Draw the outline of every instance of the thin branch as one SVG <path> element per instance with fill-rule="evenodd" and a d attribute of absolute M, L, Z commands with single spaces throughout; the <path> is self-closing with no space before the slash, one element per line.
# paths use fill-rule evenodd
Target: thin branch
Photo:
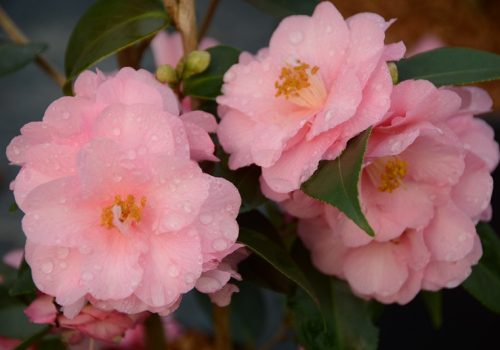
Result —
<path fill-rule="evenodd" d="M 198 43 L 198 39 L 196 25 L 196 17 L 194 0 L 163 0 L 164 6 L 168 14 L 173 21 L 182 38 L 184 54 L 186 54 L 197 49 Z"/>
<path fill-rule="evenodd" d="M 232 350 L 232 346 L 230 336 L 230 310 L 229 306 L 224 307 L 220 307 L 214 304 L 213 307 L 213 321 L 214 325 L 215 347 L 218 350 Z"/>
<path fill-rule="evenodd" d="M 144 324 L 145 326 L 145 348 L 149 350 L 163 350 L 167 349 L 167 341 L 162 320 L 158 314 L 152 313 L 146 320 Z"/>
<path fill-rule="evenodd" d="M 29 42 L 28 38 L 24 34 L 16 25 L 0 5 L 0 25 L 4 30 L 12 41 L 19 44 L 28 44 Z M 38 54 L 35 59 L 36 64 L 44 71 L 62 88 L 64 85 L 66 80 L 63 74 L 59 72 L 57 68 L 46 59 L 43 55 Z"/>
<path fill-rule="evenodd" d="M 215 12 L 220 0 L 211 0 L 211 1 L 208 8 L 202 23 L 198 36 L 199 40 L 201 40 L 206 34 L 214 16 Z"/>

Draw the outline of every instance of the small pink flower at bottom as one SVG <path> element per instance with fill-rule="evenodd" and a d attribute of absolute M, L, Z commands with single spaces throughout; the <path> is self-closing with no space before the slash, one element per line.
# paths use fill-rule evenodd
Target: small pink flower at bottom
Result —
<path fill-rule="evenodd" d="M 146 314 L 128 315 L 114 311 L 108 312 L 99 310 L 92 306 L 88 305 L 82 308 L 77 316 L 71 319 L 66 318 L 63 314 L 59 314 L 54 303 L 54 298 L 47 295 L 40 295 L 29 305 L 25 312 L 31 322 L 39 324 L 51 324 L 57 327 L 54 330 L 66 332 L 69 339 L 72 344 L 78 343 L 86 336 L 99 340 L 107 342 L 115 342 L 124 336 L 125 332 L 133 327 L 147 316 Z"/>
<path fill-rule="evenodd" d="M 403 43 L 385 45 L 385 31 L 391 23 L 376 14 L 364 13 L 345 19 L 329 1 L 319 3 L 312 16 L 290 16 L 282 21 L 271 38 L 269 48 L 263 49 L 254 57 L 246 53 L 240 55 L 240 62 L 229 69 L 224 77 L 223 94 L 217 98 L 221 120 L 217 133 L 223 148 L 230 154 L 229 165 L 233 170 L 253 163 L 261 166 L 263 179 L 272 190 L 279 193 L 287 193 L 298 189 L 315 171 L 320 160 L 336 158 L 344 149 L 348 140 L 379 121 L 388 110 L 393 83 L 387 65 L 387 61 L 400 59 L 405 51 Z"/>

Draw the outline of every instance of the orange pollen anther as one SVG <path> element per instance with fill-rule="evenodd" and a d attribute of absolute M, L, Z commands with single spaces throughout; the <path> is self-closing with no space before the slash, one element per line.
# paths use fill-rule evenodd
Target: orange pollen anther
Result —
<path fill-rule="evenodd" d="M 288 64 L 284 67 L 282 67 L 280 75 L 278 79 L 275 83 L 276 92 L 275 97 L 278 97 L 282 95 L 287 99 L 299 96 L 299 91 L 311 86 L 310 79 L 310 75 L 316 75 L 319 69 L 319 66 L 310 67 L 310 65 L 304 62 L 298 61 L 296 66 L 292 66 Z"/>
<path fill-rule="evenodd" d="M 384 170 L 380 176 L 380 183 L 377 189 L 382 192 L 391 192 L 398 188 L 407 174 L 407 162 L 395 157 L 390 159 L 385 163 Z"/>
<path fill-rule="evenodd" d="M 141 218 L 141 213 L 147 202 L 146 197 L 142 197 L 139 203 L 136 204 L 135 197 L 132 195 L 128 195 L 126 199 L 122 200 L 121 196 L 117 195 L 113 204 L 103 209 L 101 215 L 101 225 L 109 229 L 115 227 L 114 221 L 117 220 L 122 223 L 128 220 L 135 222 L 139 222 Z"/>

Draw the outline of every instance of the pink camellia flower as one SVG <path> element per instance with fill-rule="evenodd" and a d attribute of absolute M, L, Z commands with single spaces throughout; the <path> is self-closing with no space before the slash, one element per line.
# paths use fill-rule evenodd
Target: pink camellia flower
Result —
<path fill-rule="evenodd" d="M 194 150 L 203 152 L 192 143 L 210 139 L 205 129 L 213 127 L 213 117 L 203 112 L 191 112 L 178 117 L 178 103 L 169 88 L 157 83 L 148 72 L 122 68 L 113 78 L 87 72 L 78 78 L 75 86 L 76 96 L 59 99 L 49 107 L 42 122 L 31 123 L 23 128 L 22 135 L 12 141 L 8 150 L 9 159 L 23 167 L 13 185 L 16 200 L 24 212 L 23 229 L 27 237 L 25 257 L 32 270 L 33 280 L 41 291 L 54 297 L 68 318 L 75 317 L 88 301 L 101 310 L 115 310 L 132 314 L 147 310 L 167 314 L 177 307 L 183 294 L 195 287 L 210 294 L 221 291 L 230 278 L 214 283 L 210 275 L 229 271 L 222 260 L 241 246 L 235 243 L 238 233 L 236 218 L 241 200 L 236 188 L 229 181 L 204 174 L 197 163 L 192 160 Z M 192 140 L 187 129 L 197 127 L 198 139 Z M 210 146 L 202 151 L 211 155 Z"/>
<path fill-rule="evenodd" d="M 147 316 L 145 313 L 136 315 L 128 315 L 114 311 L 108 312 L 100 310 L 90 305 L 84 307 L 76 317 L 69 319 L 63 315 L 58 313 L 54 303 L 54 298 L 47 295 L 40 295 L 29 305 L 25 312 L 31 322 L 39 324 L 51 324 L 57 326 L 58 330 L 66 331 L 70 330 L 69 339 L 72 344 L 80 342 L 84 336 L 107 342 L 114 342 L 123 337 L 126 331 L 133 328 L 135 324 L 142 321 Z"/>
<path fill-rule="evenodd" d="M 483 91 L 476 88 L 462 88 L 458 90 L 437 89 L 427 81 L 404 81 L 393 89 L 391 110 L 374 129 L 370 139 L 360 183 L 362 209 L 376 234 L 373 239 L 336 208 L 323 204 L 323 212 L 310 215 L 300 207 L 310 207 L 309 203 L 297 196 L 284 198 L 285 205 L 295 208 L 295 215 L 304 217 L 299 224 L 299 234 L 312 253 L 313 264 L 322 272 L 346 279 L 355 293 L 366 298 L 373 298 L 386 303 L 397 302 L 403 304 L 409 302 L 421 289 L 432 290 L 455 287 L 468 277 L 472 265 L 476 264 L 482 254 L 481 245 L 474 225 L 487 215 L 493 184 L 490 172 L 498 162 L 499 153 L 491 128 L 471 114 L 488 111 L 492 102 Z"/>
<path fill-rule="evenodd" d="M 119 139 L 128 138 L 127 157 L 131 160 L 145 152 L 155 153 L 170 152 L 177 155 L 190 156 L 196 160 L 206 159 L 215 160 L 213 154 L 214 146 L 207 132 L 215 131 L 216 125 L 214 117 L 207 113 L 199 111 L 184 114 L 179 117 L 179 108 L 177 99 L 171 89 L 157 82 L 152 74 L 144 70 L 135 71 L 129 68 L 124 68 L 112 76 L 106 76 L 99 72 L 95 73 L 88 71 L 81 74 L 75 82 L 75 96 L 61 97 L 48 107 L 42 121 L 28 123 L 21 130 L 21 135 L 13 139 L 7 149 L 7 156 L 12 163 L 23 167 L 11 186 L 18 206 L 24 210 L 24 200 L 30 191 L 37 186 L 62 177 L 73 175 L 76 171 L 77 153 L 90 139 L 104 137 Z M 161 135 L 154 127 L 159 123 L 169 126 L 165 131 Z M 187 136 L 189 143 L 185 142 Z"/>
<path fill-rule="evenodd" d="M 402 58 L 405 49 L 403 43 L 384 45 L 385 31 L 391 23 L 373 13 L 361 13 L 345 20 L 330 2 L 320 2 L 312 16 L 292 16 L 283 20 L 272 36 L 269 48 L 261 50 L 255 58 L 246 53 L 242 54 L 239 63 L 230 68 L 224 77 L 223 94 L 217 98 L 222 120 L 218 130 L 218 136 L 223 147 L 230 154 L 229 165 L 233 170 L 254 163 L 262 167 L 263 179 L 273 191 L 283 193 L 295 190 L 315 171 L 320 160 L 336 158 L 343 150 L 348 140 L 380 120 L 389 108 L 392 82 L 386 61 Z"/>

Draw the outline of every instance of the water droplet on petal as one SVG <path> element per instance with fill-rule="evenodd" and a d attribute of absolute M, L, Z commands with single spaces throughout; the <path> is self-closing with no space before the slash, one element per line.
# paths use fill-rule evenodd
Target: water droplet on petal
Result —
<path fill-rule="evenodd" d="M 194 281 L 194 277 L 191 273 L 187 273 L 184 278 L 186 284 L 192 284 Z"/>
<path fill-rule="evenodd" d="M 189 203 L 185 203 L 183 206 L 184 211 L 188 213 L 192 212 L 192 208 L 190 204 Z"/>
<path fill-rule="evenodd" d="M 118 182 L 120 182 L 122 179 L 122 177 L 118 175 L 117 175 L 113 177 L 113 181 Z"/>
<path fill-rule="evenodd" d="M 94 275 L 90 272 L 84 272 L 81 277 L 84 281 L 91 281 L 94 277 Z"/>
<path fill-rule="evenodd" d="M 209 214 L 203 214 L 200 216 L 200 220 L 203 224 L 207 225 L 211 223 L 213 219 L 211 215 Z"/>
<path fill-rule="evenodd" d="M 298 31 L 290 33 L 289 38 L 290 43 L 294 44 L 294 45 L 298 44 L 303 40 L 303 36 L 302 32 Z"/>
<path fill-rule="evenodd" d="M 41 265 L 41 269 L 44 273 L 49 274 L 53 271 L 54 266 L 52 262 L 50 261 L 46 261 Z"/>
<path fill-rule="evenodd" d="M 168 268 L 168 272 L 171 277 L 177 277 L 179 274 L 179 270 L 177 266 L 173 265 L 172 265 Z"/>
<path fill-rule="evenodd" d="M 64 259 L 68 256 L 69 252 L 69 249 L 65 247 L 62 247 L 57 250 L 57 257 L 60 259 Z"/>
<path fill-rule="evenodd" d="M 114 130 L 113 128 L 113 135 L 118 136 L 121 134 L 121 130 L 119 128 L 115 128 Z"/>
<path fill-rule="evenodd" d="M 62 115 L 62 119 L 66 120 L 69 119 L 70 115 L 70 113 L 66 111 L 67 112 L 63 112 Z"/>
<path fill-rule="evenodd" d="M 325 121 L 328 122 L 333 118 L 334 114 L 335 113 L 331 110 L 327 110 L 327 111 L 325 115 Z"/>
<path fill-rule="evenodd" d="M 332 26 L 328 25 L 326 28 L 326 33 L 331 33 L 333 30 Z"/>
<path fill-rule="evenodd" d="M 212 248 L 217 251 L 221 251 L 227 248 L 227 242 L 223 239 L 217 239 L 212 242 Z"/>
<path fill-rule="evenodd" d="M 64 261 L 63 261 L 59 263 L 59 266 L 63 269 L 67 268 L 67 263 Z"/>

